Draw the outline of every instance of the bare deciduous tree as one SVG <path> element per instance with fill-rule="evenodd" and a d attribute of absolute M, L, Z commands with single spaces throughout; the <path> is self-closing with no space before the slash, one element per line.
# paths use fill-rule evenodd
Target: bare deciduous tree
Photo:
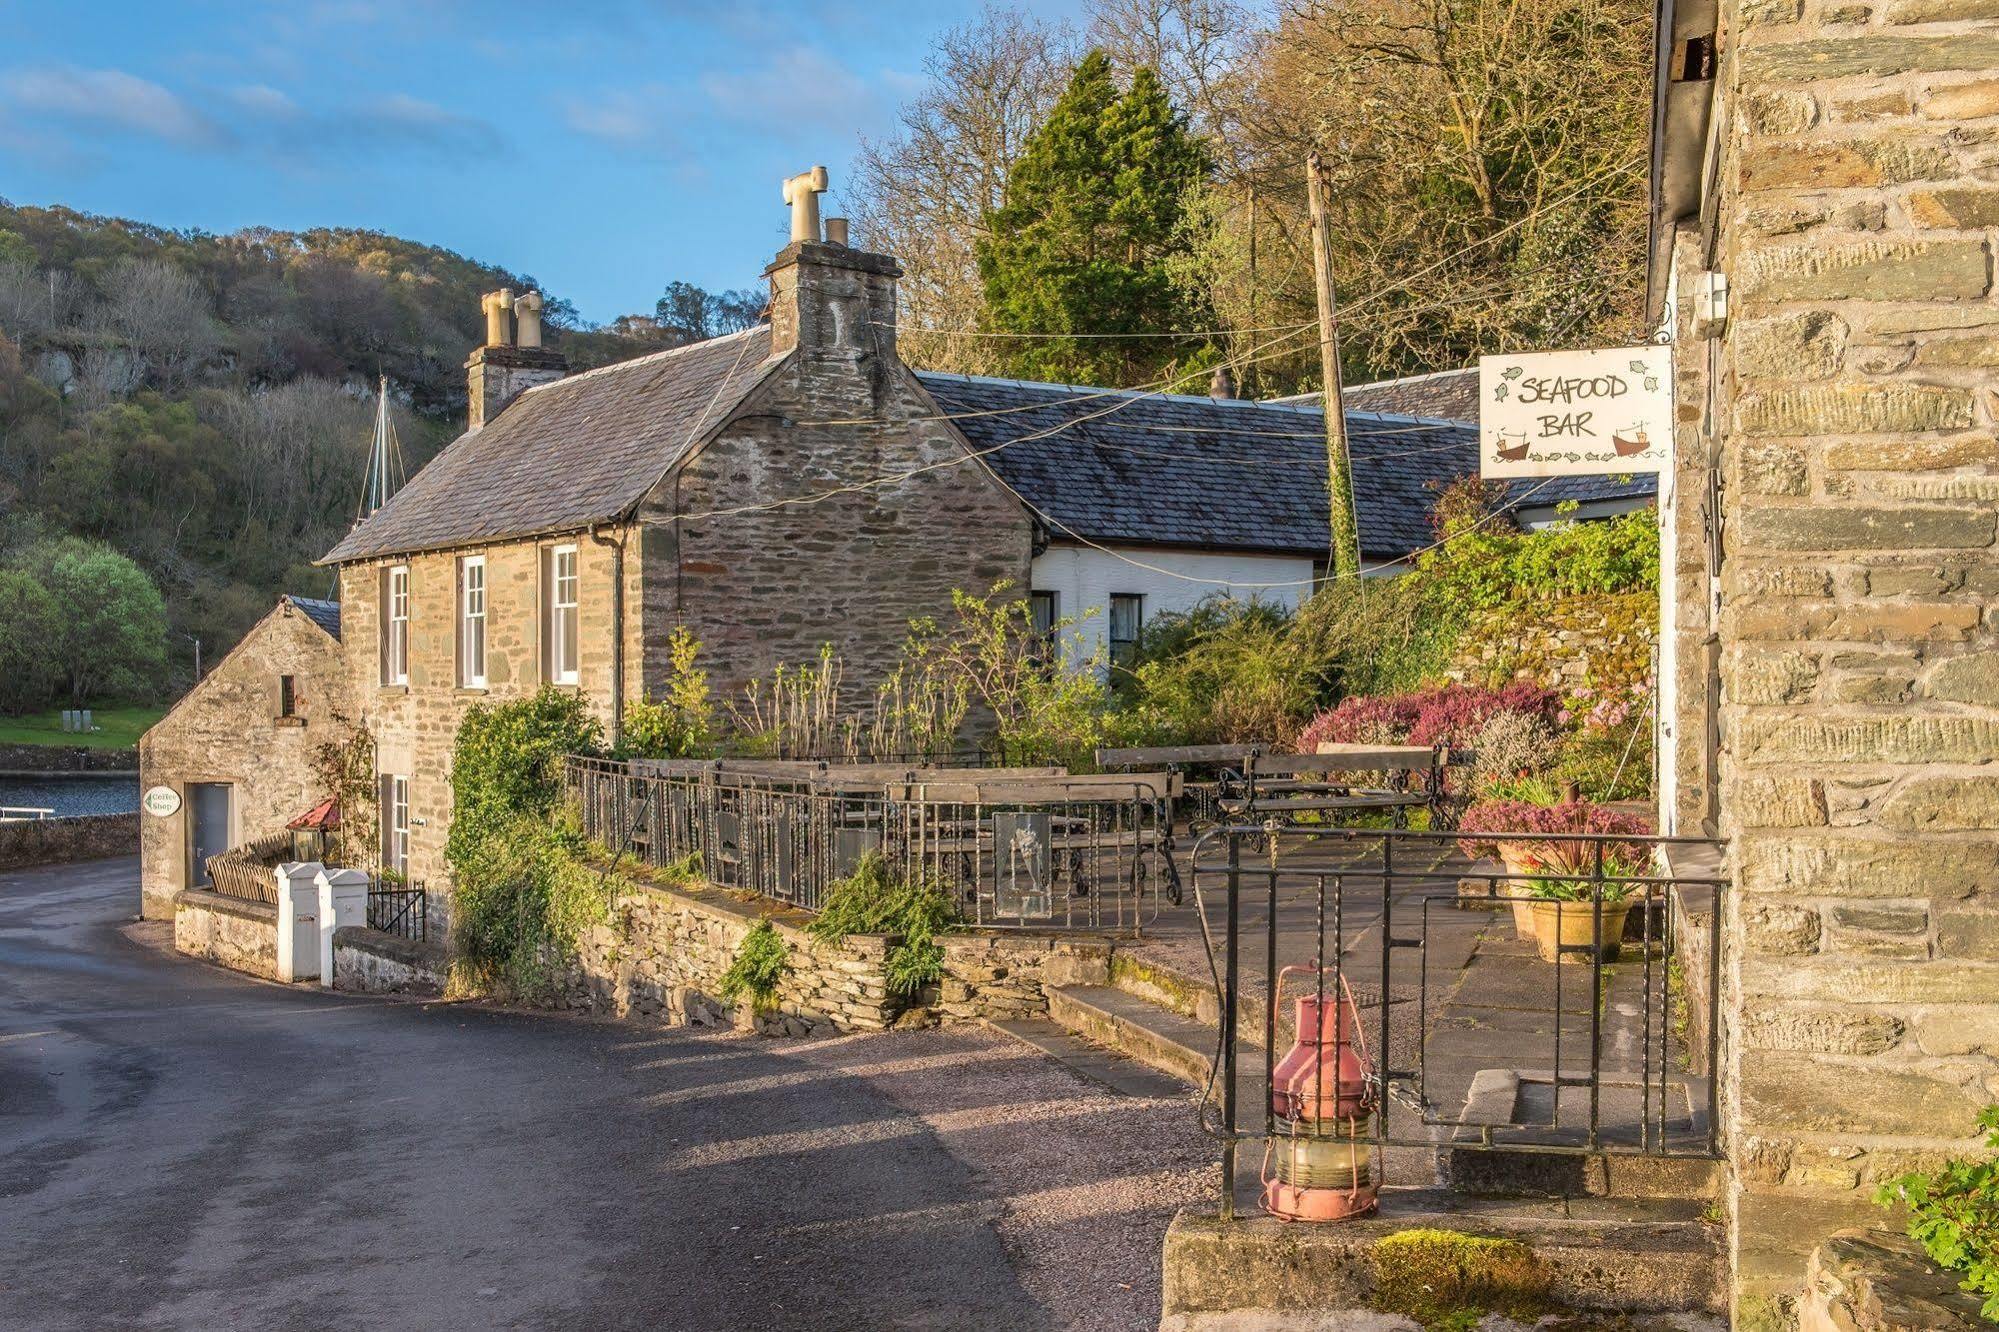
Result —
<path fill-rule="evenodd" d="M 97 327 L 122 341 L 137 362 L 136 374 L 149 375 L 170 392 L 184 387 L 216 349 L 220 337 L 211 315 L 208 295 L 195 278 L 173 264 L 155 258 L 121 260 L 105 280 L 105 299 L 98 312 Z"/>

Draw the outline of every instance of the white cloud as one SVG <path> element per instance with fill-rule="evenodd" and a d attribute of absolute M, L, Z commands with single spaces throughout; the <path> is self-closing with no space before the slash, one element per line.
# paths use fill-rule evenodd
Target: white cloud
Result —
<path fill-rule="evenodd" d="M 776 52 L 754 70 L 703 75 L 700 85 L 716 109 L 726 116 L 770 130 L 826 129 L 844 131 L 860 128 L 873 120 L 882 108 L 878 92 L 864 79 L 817 48 L 796 46 Z"/>
<path fill-rule="evenodd" d="M 13 70 L 0 79 L 0 92 L 17 110 L 87 128 L 139 134 L 190 147 L 213 147 L 227 142 L 229 135 L 215 121 L 178 95 L 156 83 L 119 70 L 48 66 Z"/>
<path fill-rule="evenodd" d="M 574 132 L 605 142 L 624 154 L 653 159 L 669 159 L 681 156 L 681 144 L 673 128 L 677 110 L 684 114 L 686 94 L 661 84 L 648 84 L 635 89 L 606 91 L 589 100 L 570 100 L 562 106 L 563 122 Z"/>

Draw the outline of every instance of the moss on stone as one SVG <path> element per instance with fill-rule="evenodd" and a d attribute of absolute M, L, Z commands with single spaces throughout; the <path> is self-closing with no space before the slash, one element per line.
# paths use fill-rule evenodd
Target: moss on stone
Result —
<path fill-rule="evenodd" d="M 1413 1229 L 1383 1238 L 1373 1248 L 1375 1307 L 1407 1315 L 1434 1332 L 1453 1332 L 1474 1327 L 1489 1312 L 1530 1323 L 1549 1310 L 1550 1273 L 1529 1246 L 1518 1241 L 1433 1229 Z"/>

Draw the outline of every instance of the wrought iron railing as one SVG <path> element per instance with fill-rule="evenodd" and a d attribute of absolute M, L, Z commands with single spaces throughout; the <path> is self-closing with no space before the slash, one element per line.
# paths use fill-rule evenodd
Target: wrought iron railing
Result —
<path fill-rule="evenodd" d="M 913 769 L 891 764 L 842 766 L 786 761 L 679 761 L 622 763 L 577 758 L 566 766 L 569 793 L 589 838 L 659 868 L 696 860 L 707 880 L 817 910 L 832 887 L 874 852 L 902 876 L 926 878 L 944 887 L 972 923 L 998 928 L 1136 930 L 1152 918 L 1162 896 L 1178 901 L 1180 880 L 1171 855 L 1171 802 L 1180 784 L 1167 774 L 1074 777 L 1054 768 Z"/>
<path fill-rule="evenodd" d="M 1394 830 L 1285 828 L 1273 821 L 1211 828 L 1195 844 L 1190 878 L 1207 937 L 1222 1017 L 1203 1122 L 1224 1141 L 1224 1210 L 1232 1214 L 1239 1191 L 1238 1147 L 1260 1141 L 1266 1170 L 1274 1149 L 1298 1135 L 1296 1118 L 1286 1118 L 1271 1073 L 1299 1036 L 1296 1016 L 1272 987 L 1301 972 L 1320 1003 L 1350 993 L 1359 1021 L 1353 1042 L 1372 1063 L 1366 1141 L 1375 1149 L 1414 1147 L 1714 1158 L 1719 1153 L 1715 1089 L 1722 876 L 1674 874 L 1666 865 L 1665 849 L 1707 844 L 1698 839 L 1522 833 L 1522 840 L 1562 849 L 1560 871 L 1471 860 L 1455 834 Z"/>
<path fill-rule="evenodd" d="M 427 893 L 422 881 L 405 885 L 377 878 L 371 883 L 367 897 L 367 924 L 369 928 L 410 940 L 424 942 L 427 937 Z"/>

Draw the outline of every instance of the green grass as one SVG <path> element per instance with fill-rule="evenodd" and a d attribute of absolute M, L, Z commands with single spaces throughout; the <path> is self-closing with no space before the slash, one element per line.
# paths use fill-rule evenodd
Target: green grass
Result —
<path fill-rule="evenodd" d="M 86 733 L 70 733 L 62 731 L 60 706 L 43 712 L 16 717 L 0 716 L 0 744 L 23 744 L 99 748 L 127 748 L 135 746 L 141 734 L 163 715 L 165 707 L 156 705 L 121 706 L 114 705 L 93 709 L 93 723 L 99 729 Z"/>

